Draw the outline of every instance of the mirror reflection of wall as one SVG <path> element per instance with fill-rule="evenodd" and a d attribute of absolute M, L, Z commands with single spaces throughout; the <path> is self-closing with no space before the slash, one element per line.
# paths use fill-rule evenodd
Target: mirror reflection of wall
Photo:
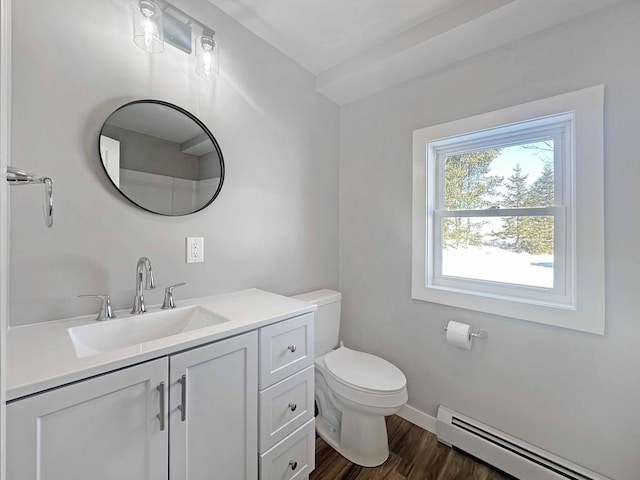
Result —
<path fill-rule="evenodd" d="M 185 112 L 163 102 L 143 101 L 129 104 L 117 110 L 107 120 L 102 129 L 100 139 L 100 149 L 103 166 L 111 180 L 128 199 L 147 210 L 164 215 L 184 215 L 200 210 L 210 203 L 218 192 L 223 178 L 223 163 L 220 150 L 212 135 L 196 119 Z"/>

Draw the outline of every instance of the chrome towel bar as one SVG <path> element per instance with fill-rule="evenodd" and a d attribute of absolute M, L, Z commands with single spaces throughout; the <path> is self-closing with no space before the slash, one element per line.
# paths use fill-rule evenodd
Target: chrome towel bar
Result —
<path fill-rule="evenodd" d="M 46 227 L 51 228 L 53 224 L 53 183 L 52 178 L 26 172 L 13 166 L 7 166 L 7 182 L 11 185 L 24 185 L 41 183 L 44 184 L 45 190 L 45 203 L 43 207 Z"/>

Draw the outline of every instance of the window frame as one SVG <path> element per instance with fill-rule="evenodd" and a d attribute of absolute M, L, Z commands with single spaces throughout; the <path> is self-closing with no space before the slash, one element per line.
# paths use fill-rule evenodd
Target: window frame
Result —
<path fill-rule="evenodd" d="M 412 298 L 599 334 L 604 334 L 604 261 L 603 122 L 604 86 L 599 86 L 413 131 L 413 227 L 412 250 Z M 450 217 L 487 217 L 524 216 L 525 212 L 554 216 L 554 271 L 554 289 L 442 275 L 442 227 L 442 219 Z M 521 209 L 444 210 L 444 158 L 448 155 L 463 153 L 489 147 L 506 146 L 536 139 L 554 137 L 554 205 L 550 207 L 528 207 Z"/>
<path fill-rule="evenodd" d="M 571 253 L 573 245 L 572 228 L 568 228 L 572 221 L 574 202 L 570 184 L 573 177 L 572 147 L 574 114 L 570 112 L 488 129 L 481 131 L 427 142 L 428 176 L 433 176 L 435 186 L 433 193 L 427 197 L 428 226 L 427 248 L 432 255 L 433 262 L 427 265 L 427 282 L 430 287 L 469 291 L 479 295 L 497 295 L 514 298 L 518 301 L 547 304 L 560 307 L 571 307 L 573 303 L 573 265 Z M 504 282 L 447 276 L 442 273 L 442 238 L 442 219 L 460 217 L 523 217 L 541 215 L 554 216 L 554 287 L 550 289 Z M 445 157 L 487 149 L 518 145 L 548 138 L 554 139 L 554 205 L 550 207 L 526 207 L 514 209 L 446 210 L 443 190 L 445 178 Z M 569 185 L 565 185 L 565 179 L 569 180 Z"/>

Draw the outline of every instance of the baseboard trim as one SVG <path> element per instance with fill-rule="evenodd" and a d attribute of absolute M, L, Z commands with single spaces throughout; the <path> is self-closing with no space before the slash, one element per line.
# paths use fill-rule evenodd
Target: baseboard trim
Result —
<path fill-rule="evenodd" d="M 436 418 L 409 405 L 405 404 L 397 414 L 397 415 L 406 420 L 436 435 Z"/>

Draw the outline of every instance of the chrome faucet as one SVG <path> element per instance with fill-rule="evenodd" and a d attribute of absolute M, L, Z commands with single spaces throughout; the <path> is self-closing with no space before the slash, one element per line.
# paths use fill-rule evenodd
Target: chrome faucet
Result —
<path fill-rule="evenodd" d="M 146 257 L 142 257 L 137 261 L 136 272 L 136 292 L 131 313 L 134 314 L 146 313 L 146 308 L 144 303 L 143 288 L 143 274 L 146 276 L 146 284 L 144 289 L 149 290 L 155 288 L 155 284 L 150 260 Z"/>

